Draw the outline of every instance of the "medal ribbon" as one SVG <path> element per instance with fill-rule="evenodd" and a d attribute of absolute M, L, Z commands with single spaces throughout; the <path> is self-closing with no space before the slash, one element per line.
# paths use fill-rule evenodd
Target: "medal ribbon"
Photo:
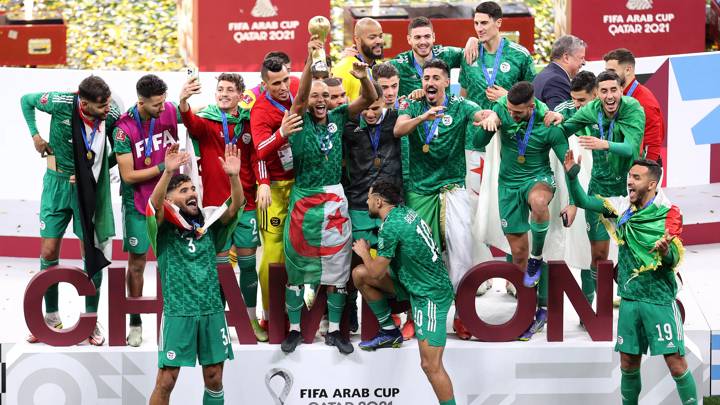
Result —
<path fill-rule="evenodd" d="M 639 211 L 644 209 L 648 207 L 648 206 L 652 204 L 655 198 L 653 197 L 649 202 L 644 205 L 641 209 L 633 211 L 632 206 L 627 209 L 619 220 L 617 224 L 618 229 L 621 225 L 622 225 L 630 220 L 633 215 Z"/>
<path fill-rule="evenodd" d="M 92 153 L 92 144 L 94 143 L 94 139 L 99 128 L 101 119 L 96 118 L 93 127 L 89 141 L 85 129 L 85 120 L 80 120 L 82 121 L 81 130 L 83 137 L 84 143 L 86 147 L 87 152 Z M 81 115 L 82 118 L 82 112 Z"/>
<path fill-rule="evenodd" d="M 422 79 L 423 72 L 422 68 L 418 63 L 413 53 L 412 55 L 411 55 L 414 66 L 415 69 L 418 75 L 418 77 Z M 431 50 L 430 59 L 426 60 L 426 62 L 430 60 L 432 60 L 432 52 Z"/>
<path fill-rule="evenodd" d="M 632 95 L 636 89 L 638 87 L 639 83 L 636 79 L 631 86 L 626 96 L 631 97 L 632 97 Z"/>
<path fill-rule="evenodd" d="M 368 128 L 368 133 L 373 153 L 373 157 L 377 157 L 378 153 L 380 137 L 381 135 L 381 131 L 382 121 L 375 124 L 374 133 L 371 133 L 369 125 Z"/>
<path fill-rule="evenodd" d="M 242 133 L 242 122 L 236 124 L 240 126 L 239 130 L 236 125 L 235 133 L 233 139 L 229 139 L 229 133 L 227 117 L 226 113 L 223 111 L 221 111 L 222 123 L 224 138 L 226 145 L 230 144 L 235 145 L 237 142 L 239 134 Z"/>
<path fill-rule="evenodd" d="M 132 112 L 141 135 L 144 139 L 143 138 L 144 148 L 144 153 L 146 158 L 149 158 L 152 153 L 151 142 L 155 124 L 155 118 L 151 118 L 148 134 L 146 138 L 144 135 L 143 126 L 141 120 L 140 115 L 138 111 L 137 106 L 134 106 Z"/>
<path fill-rule="evenodd" d="M 433 121 L 432 125 L 429 128 L 427 120 L 423 122 L 426 135 L 424 144 L 428 145 L 434 137 L 437 131 L 440 122 L 443 116 L 437 116 Z M 448 101 L 448 96 L 446 95 L 443 105 L 443 107 L 447 107 Z M 426 111 L 430 108 L 426 108 L 425 111 Z M 443 113 L 444 115 L 444 108 Z"/>
<path fill-rule="evenodd" d="M 482 44 L 479 45 L 480 56 L 479 58 L 482 72 L 485 78 L 487 83 L 487 87 L 493 87 L 499 67 L 502 58 L 504 43 L 504 38 L 501 38 L 499 46 L 496 54 L 495 59 L 493 70 L 491 74 L 489 74 L 486 67 L 484 63 L 484 48 Z"/>
<path fill-rule="evenodd" d="M 287 111 L 287 108 L 272 98 L 269 92 L 267 90 L 265 93 L 266 97 L 271 104 L 283 113 Z M 291 93 L 290 96 L 290 103 L 292 104 L 294 100 L 294 99 Z"/>
<path fill-rule="evenodd" d="M 606 136 L 604 132 L 603 125 L 603 111 L 598 112 L 598 123 L 600 134 L 600 139 L 603 140 L 608 139 L 608 141 L 612 141 L 613 137 L 613 131 L 615 123 L 615 117 L 614 115 L 609 125 L 607 137 Z"/>
<path fill-rule="evenodd" d="M 524 158 L 525 153 L 531 134 L 534 123 L 535 115 L 534 108 L 531 112 L 531 116 L 526 128 L 523 140 L 521 140 L 516 130 L 515 136 L 517 141 L 518 147 L 518 156 L 523 156 Z"/>

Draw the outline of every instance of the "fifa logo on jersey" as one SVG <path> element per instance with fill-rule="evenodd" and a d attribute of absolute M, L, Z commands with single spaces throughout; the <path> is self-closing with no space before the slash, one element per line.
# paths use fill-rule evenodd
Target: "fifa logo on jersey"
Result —
<path fill-rule="evenodd" d="M 150 143 L 151 151 L 156 151 L 160 150 L 161 144 L 163 149 L 177 142 L 173 138 L 169 130 L 166 130 L 161 133 L 154 134 Z M 144 155 L 145 151 L 145 138 L 135 143 L 135 152 L 136 158 L 140 158 Z"/>

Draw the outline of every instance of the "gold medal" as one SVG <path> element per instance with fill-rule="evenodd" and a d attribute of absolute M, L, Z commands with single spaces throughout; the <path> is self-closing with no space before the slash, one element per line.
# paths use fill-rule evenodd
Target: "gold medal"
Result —
<path fill-rule="evenodd" d="M 378 168 L 381 166 L 381 162 L 382 162 L 380 158 L 378 157 L 376 157 L 373 162 L 375 167 Z"/>
<path fill-rule="evenodd" d="M 86 154 L 86 158 L 89 160 L 92 160 L 93 158 L 93 153 L 90 151 L 89 150 Z"/>
<path fill-rule="evenodd" d="M 152 161 L 150 157 L 146 157 L 144 160 L 144 164 L 147 166 L 150 166 Z"/>
<path fill-rule="evenodd" d="M 429 144 L 424 144 L 422 148 L 423 153 L 428 153 L 430 150 Z"/>
<path fill-rule="evenodd" d="M 525 163 L 526 159 L 523 155 L 519 155 L 517 158 L 518 163 L 523 164 Z"/>

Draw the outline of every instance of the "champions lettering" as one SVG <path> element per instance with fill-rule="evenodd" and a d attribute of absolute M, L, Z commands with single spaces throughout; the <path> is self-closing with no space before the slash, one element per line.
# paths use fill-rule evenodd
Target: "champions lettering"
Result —
<path fill-rule="evenodd" d="M 476 266 L 467 273 L 459 285 L 455 302 L 457 312 L 473 336 L 482 341 L 492 342 L 513 341 L 526 329 L 534 317 L 537 295 L 534 288 L 523 287 L 522 274 L 513 263 L 490 261 Z M 562 261 L 549 261 L 547 341 L 563 341 L 564 298 L 567 297 L 593 341 L 612 341 L 613 262 L 605 261 L 598 264 L 596 311 L 588 303 L 569 268 Z M 71 346 L 86 340 L 93 330 L 97 319 L 97 313 L 81 313 L 77 323 L 69 328 L 55 330 L 46 325 L 43 319 L 42 303 L 45 292 L 51 285 L 62 282 L 70 283 L 82 297 L 96 293 L 94 286 L 80 268 L 67 266 L 54 266 L 35 275 L 27 285 L 23 304 L 25 320 L 29 331 L 41 341 L 52 346 Z M 126 316 L 132 313 L 153 313 L 157 315 L 158 333 L 162 308 L 161 286 L 158 282 L 156 297 L 145 296 L 137 298 L 127 297 L 125 267 L 108 268 L 109 346 L 125 346 Z M 475 309 L 475 294 L 480 285 L 489 278 L 505 278 L 517 287 L 517 310 L 510 320 L 500 325 L 489 324 L 480 319 Z M 237 280 L 230 264 L 218 265 L 219 280 L 228 304 L 226 315 L 227 323 L 236 329 L 240 344 L 257 344 Z M 286 271 L 282 265 L 272 264 L 270 268 L 269 340 L 271 344 L 280 344 L 285 337 L 284 323 Z M 301 329 L 306 344 L 313 341 L 326 307 L 326 292 L 321 288 L 311 309 L 303 308 Z M 362 339 L 367 340 L 377 333 L 378 323 L 369 307 L 363 301 L 361 333 Z M 406 301 L 391 304 L 394 313 L 408 309 Z M 350 333 L 345 315 L 340 330 L 346 336 Z M 372 393 L 381 397 L 398 395 L 383 391 Z M 681 302 L 677 301 L 684 319 Z"/>

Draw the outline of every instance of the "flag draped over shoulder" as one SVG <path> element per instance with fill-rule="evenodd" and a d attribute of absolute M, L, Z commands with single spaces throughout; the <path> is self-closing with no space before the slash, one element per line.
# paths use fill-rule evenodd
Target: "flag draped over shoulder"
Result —
<path fill-rule="evenodd" d="M 78 96 L 75 96 L 71 125 L 72 129 L 73 153 L 78 205 L 80 213 L 80 219 L 83 236 L 85 266 L 89 279 L 110 264 L 112 238 L 115 234 L 114 224 L 111 201 L 108 154 L 108 148 L 104 147 L 101 155 L 96 155 L 94 159 L 88 160 L 86 156 L 87 152 L 81 128 L 84 124 L 80 117 Z M 99 174 L 96 180 L 93 168 L 99 169 Z M 113 129 L 106 127 L 105 134 L 111 134 Z"/>
<path fill-rule="evenodd" d="M 667 233 L 672 237 L 671 243 L 676 246 L 680 257 L 673 270 L 677 271 L 679 264 L 684 256 L 684 249 L 680 236 L 682 229 L 682 215 L 680 210 L 677 206 L 673 205 L 660 189 L 655 198 L 646 208 L 639 210 L 631 204 L 628 197 L 603 198 L 604 206 L 617 217 L 602 218 L 608 232 L 619 245 L 627 245 L 638 266 L 632 270 L 635 275 L 645 271 L 654 270 L 661 266 L 662 256 L 656 251 L 652 251 L 656 242 Z M 625 223 L 617 225 L 628 209 L 635 213 Z"/>
<path fill-rule="evenodd" d="M 234 137 L 242 136 L 243 127 L 239 124 L 244 120 L 250 121 L 250 110 L 247 110 L 238 108 L 239 115 L 237 117 L 227 113 L 226 117 L 228 124 L 235 125 L 234 130 Z M 212 104 L 204 108 L 204 109 L 197 113 L 197 116 L 213 121 L 222 122 L 222 112 L 216 104 Z"/>
<path fill-rule="evenodd" d="M 351 253 L 351 224 L 348 212 L 348 204 L 341 185 L 333 185 L 319 188 L 306 188 L 294 187 L 291 195 L 288 218 L 285 225 L 284 247 L 289 285 L 313 284 L 332 285 L 344 287 L 349 278 Z"/>

